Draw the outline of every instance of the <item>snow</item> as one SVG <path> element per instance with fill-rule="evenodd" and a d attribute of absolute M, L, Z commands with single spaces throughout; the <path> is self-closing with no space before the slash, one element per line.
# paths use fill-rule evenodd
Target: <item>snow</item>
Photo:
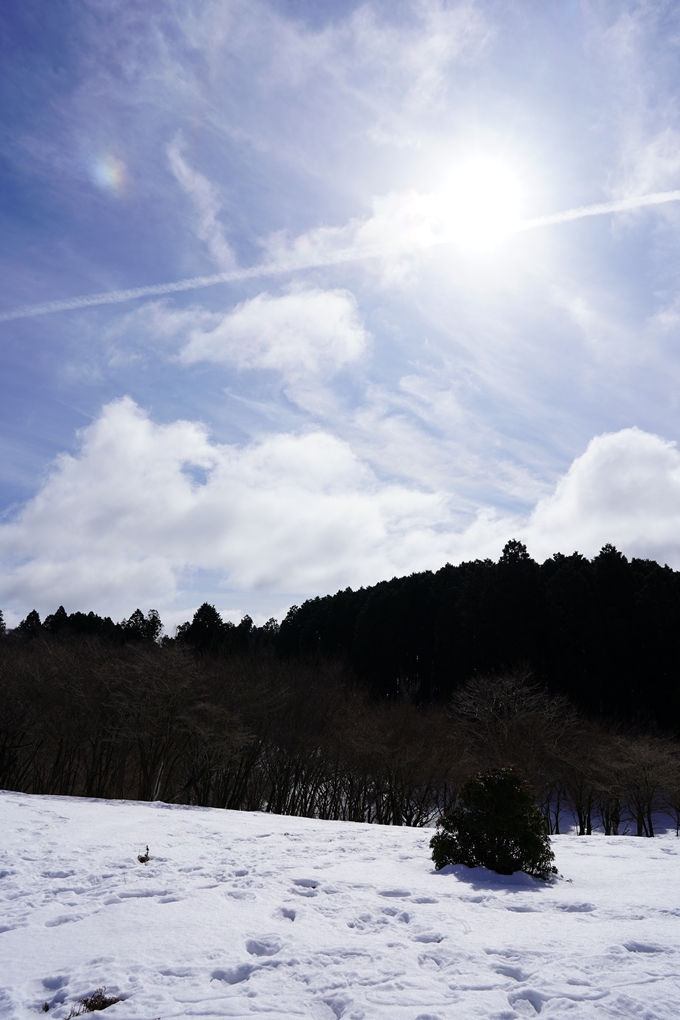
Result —
<path fill-rule="evenodd" d="M 516 1017 L 628 1018 L 669 1020 L 680 1015 L 680 841 L 672 834 L 649 840 L 626 836 L 556 837 L 552 840 L 562 878 L 544 885 L 520 873 L 505 879 L 488 871 L 457 866 L 434 873 L 428 846 L 431 830 L 386 827 L 146 803 L 112 802 L 4 793 L 0 795 L 0 1017 L 37 1017 L 47 1001 L 51 1018 L 65 1018 L 76 1001 L 102 986 L 124 1000 L 106 1010 L 106 1018 L 251 1017 L 368 1020 L 509 1020 Z M 151 860 L 139 864 L 148 843 Z"/>

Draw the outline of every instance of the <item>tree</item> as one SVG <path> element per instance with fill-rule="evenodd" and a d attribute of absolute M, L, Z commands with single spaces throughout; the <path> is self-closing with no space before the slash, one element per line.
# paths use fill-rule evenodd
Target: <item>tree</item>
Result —
<path fill-rule="evenodd" d="M 129 619 L 121 621 L 120 625 L 127 639 L 138 640 L 158 640 L 163 626 L 158 611 L 154 610 L 150 610 L 145 618 L 140 609 L 136 609 L 131 615 Z"/>
<path fill-rule="evenodd" d="M 54 614 L 50 614 L 45 618 L 43 626 L 52 633 L 57 633 L 68 626 L 68 616 L 62 604 L 60 605 Z"/>
<path fill-rule="evenodd" d="M 224 643 L 227 631 L 227 626 L 214 606 L 204 602 L 196 612 L 191 622 L 180 625 L 177 630 L 177 639 L 181 642 L 185 642 L 195 647 L 197 651 L 214 653 L 218 651 Z"/>
<path fill-rule="evenodd" d="M 29 637 L 35 637 L 42 629 L 40 618 L 38 611 L 34 610 L 29 613 L 25 619 L 20 622 L 18 629 L 25 635 Z"/>
<path fill-rule="evenodd" d="M 449 864 L 464 864 L 470 867 L 482 866 L 501 874 L 508 875 L 521 870 L 545 881 L 556 871 L 545 820 L 535 803 L 530 789 L 517 770 L 510 767 L 499 767 L 470 778 L 461 789 L 457 805 L 439 823 L 430 844 L 435 868 L 439 870 Z"/>

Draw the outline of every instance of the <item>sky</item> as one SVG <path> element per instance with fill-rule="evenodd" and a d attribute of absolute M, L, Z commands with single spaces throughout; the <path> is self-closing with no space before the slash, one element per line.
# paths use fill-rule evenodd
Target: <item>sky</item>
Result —
<path fill-rule="evenodd" d="M 477 557 L 497 558 L 509 538 L 521 539 L 539 562 L 558 551 L 594 556 L 604 544 L 680 568 L 680 350 L 680 113 L 678 109 L 680 10 L 675 3 L 550 0 L 383 3 L 235 0 L 73 0 L 55 6 L 28 0 L 0 9 L 0 607 L 11 625 L 31 611 L 92 610 L 120 619 L 139 608 L 158 608 L 169 632 L 207 599 L 229 619 L 277 617 L 306 598 Z"/>

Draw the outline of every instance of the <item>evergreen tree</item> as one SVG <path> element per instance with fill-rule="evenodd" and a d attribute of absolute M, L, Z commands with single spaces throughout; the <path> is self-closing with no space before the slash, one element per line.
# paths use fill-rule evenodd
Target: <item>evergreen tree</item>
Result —
<path fill-rule="evenodd" d="M 530 789 L 516 769 L 502 766 L 472 777 L 462 787 L 456 807 L 441 820 L 430 843 L 435 868 L 439 870 L 449 864 L 464 864 L 470 867 L 483 866 L 506 876 L 520 870 L 544 880 L 556 871 L 545 820 L 535 803 Z"/>
<path fill-rule="evenodd" d="M 57 633 L 65 629 L 68 625 L 69 619 L 63 606 L 64 605 L 60 605 L 56 612 L 47 616 L 45 619 L 43 626 L 52 633 Z"/>
<path fill-rule="evenodd" d="M 130 618 L 121 622 L 120 626 L 127 640 L 157 640 L 162 630 L 162 624 L 159 613 L 155 610 L 150 610 L 145 618 L 141 610 L 138 608 L 132 613 Z"/>
<path fill-rule="evenodd" d="M 227 632 L 227 626 L 214 606 L 204 602 L 196 612 L 191 622 L 180 625 L 177 630 L 177 640 L 191 645 L 198 651 L 206 653 L 217 653 L 224 644 Z"/>
<path fill-rule="evenodd" d="M 25 619 L 21 621 L 18 628 L 21 633 L 28 637 L 35 637 L 41 632 L 42 628 L 40 617 L 37 611 L 34 610 L 29 613 Z"/>

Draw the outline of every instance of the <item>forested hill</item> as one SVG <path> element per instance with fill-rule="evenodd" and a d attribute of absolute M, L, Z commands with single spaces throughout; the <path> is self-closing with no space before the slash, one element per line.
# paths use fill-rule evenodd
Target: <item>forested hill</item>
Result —
<path fill-rule="evenodd" d="M 355 591 L 348 589 L 292 607 L 281 626 L 278 642 L 284 656 L 315 653 L 348 659 L 360 679 L 370 685 L 376 693 L 392 696 L 407 688 L 422 702 L 446 699 L 457 686 L 475 674 L 528 667 L 536 677 L 595 713 L 680 728 L 680 573 L 650 560 L 629 560 L 609 544 L 593 559 L 558 554 L 538 565 L 519 541 L 507 543 L 498 563 L 478 560 L 386 581 Z"/>

